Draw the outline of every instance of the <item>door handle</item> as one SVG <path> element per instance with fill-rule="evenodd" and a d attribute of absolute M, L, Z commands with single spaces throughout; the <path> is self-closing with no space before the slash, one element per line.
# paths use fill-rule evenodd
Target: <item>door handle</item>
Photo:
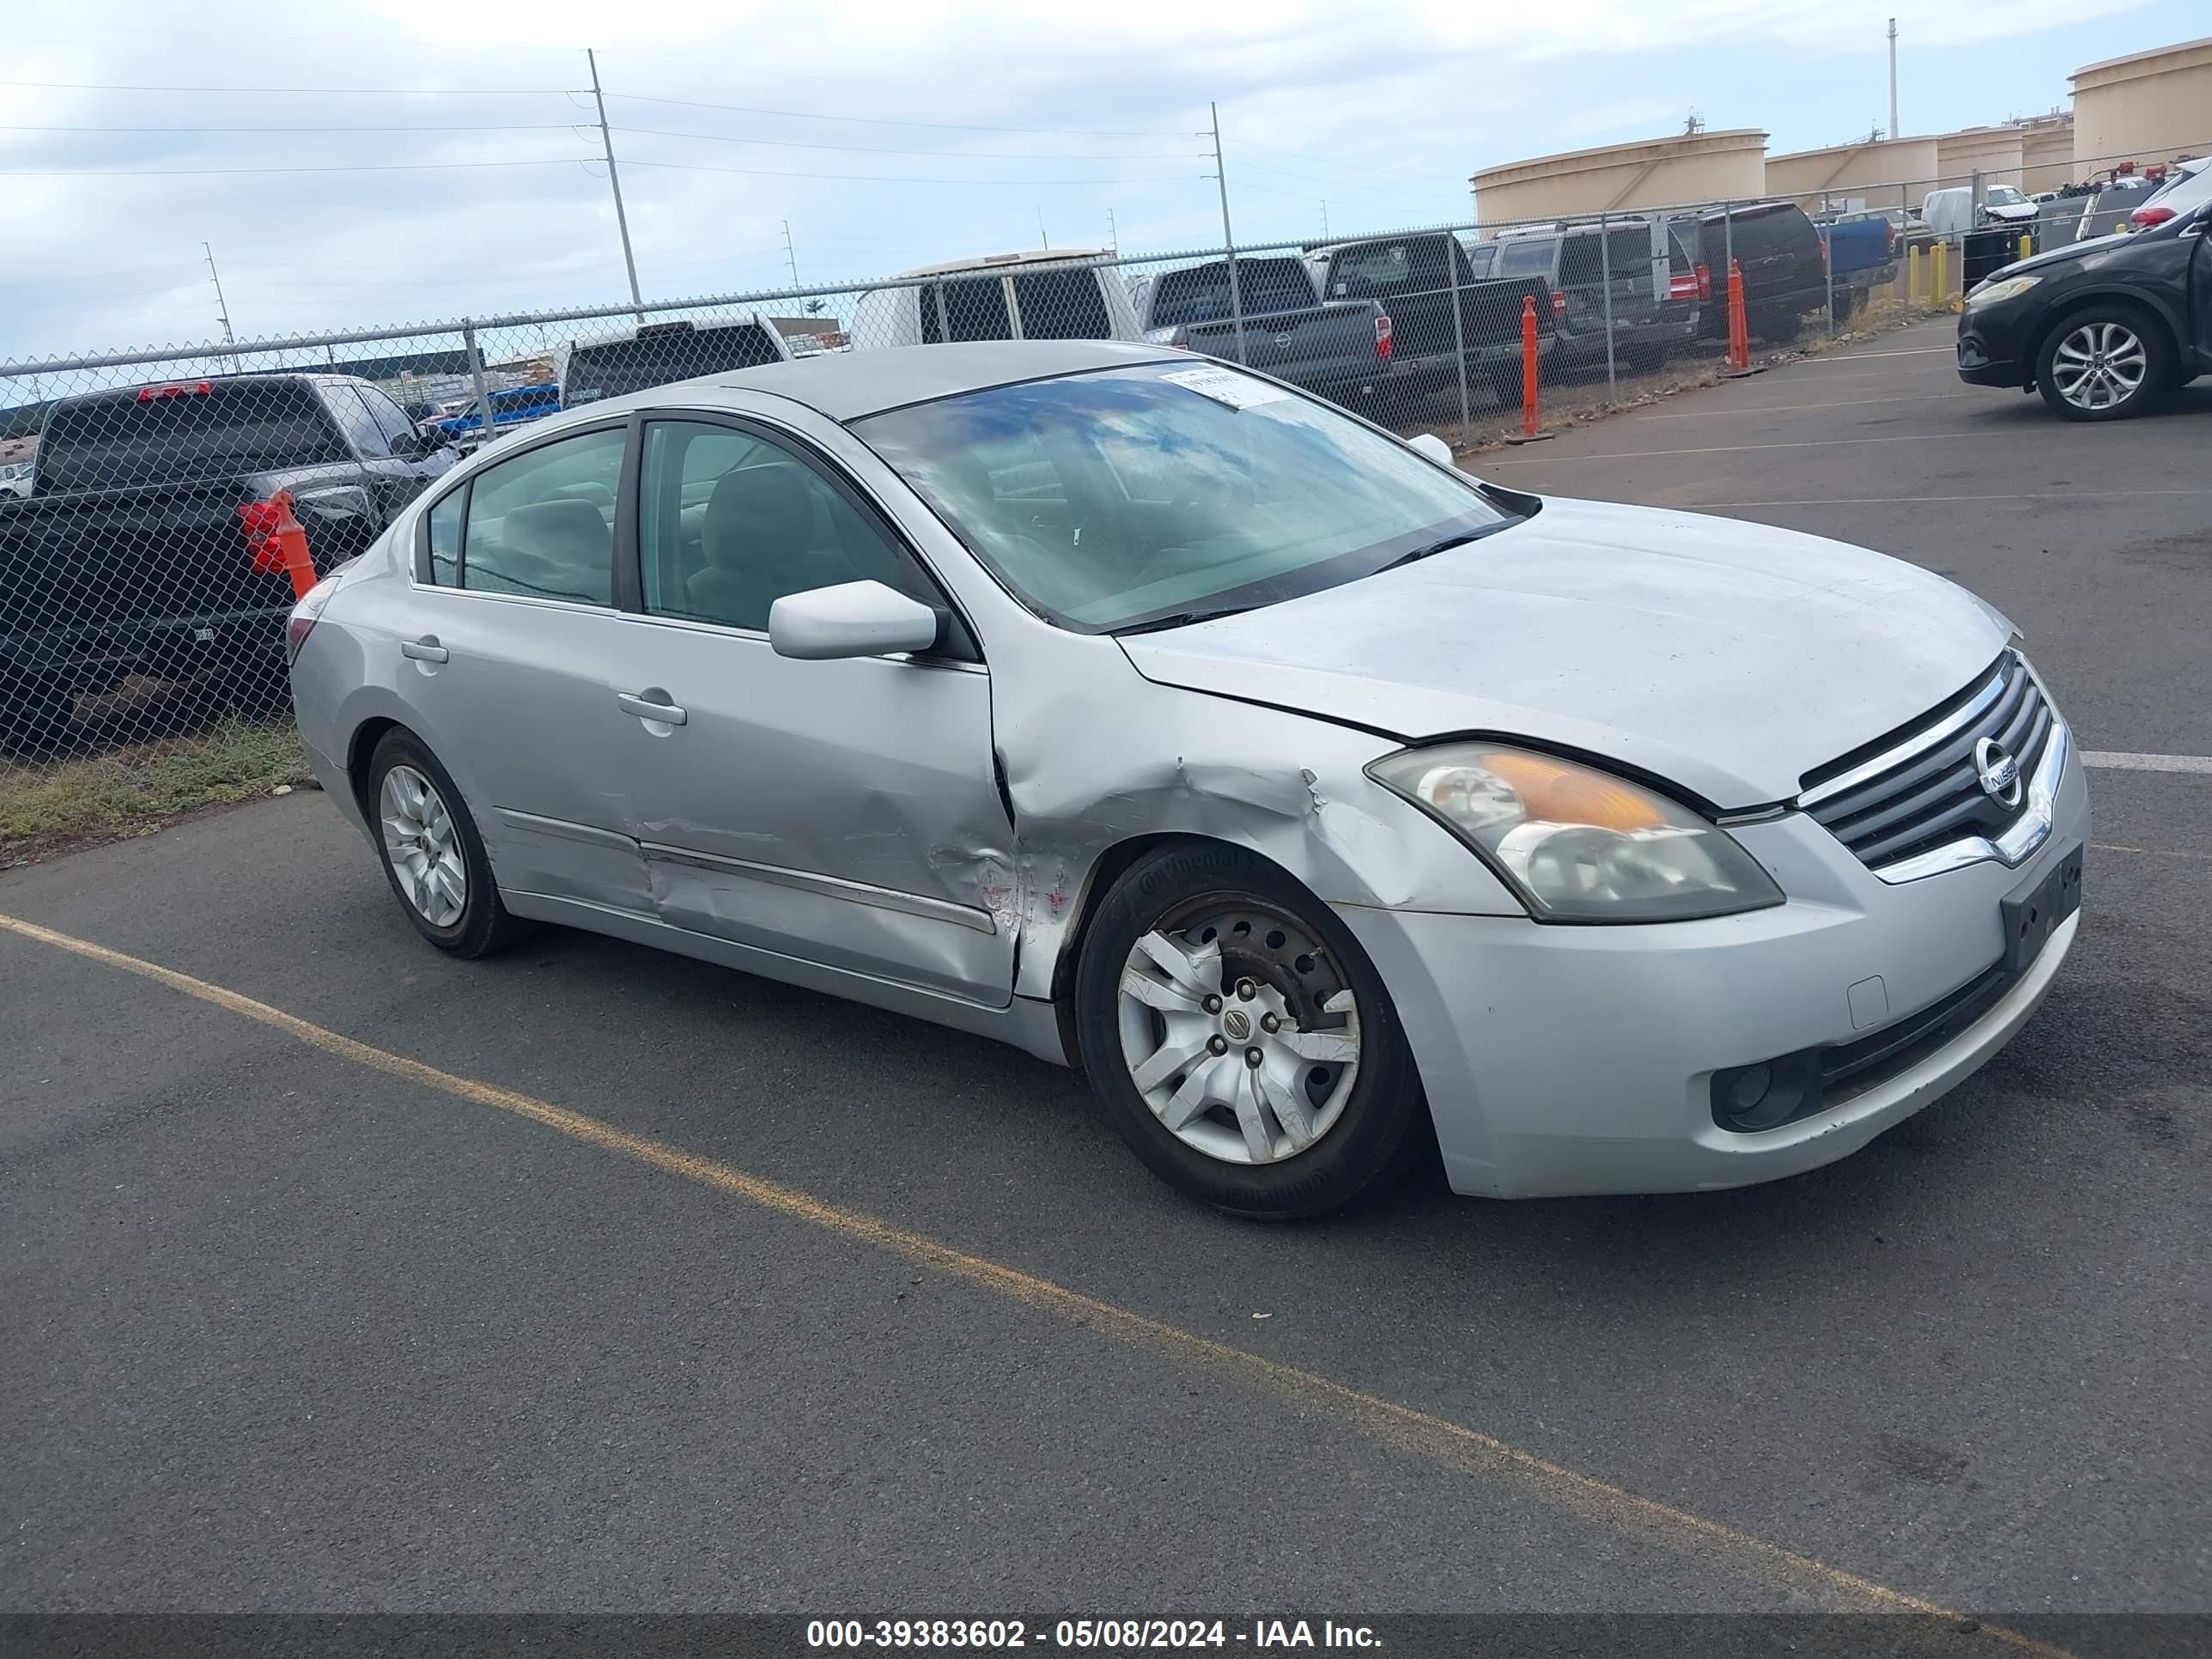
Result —
<path fill-rule="evenodd" d="M 439 643 L 434 635 L 427 635 L 418 640 L 404 640 L 399 643 L 402 655 L 413 659 L 438 663 L 449 662 L 450 655 L 448 649 Z"/>
<path fill-rule="evenodd" d="M 672 726 L 684 726 L 687 717 L 685 709 L 671 702 L 654 701 L 644 696 L 617 692 L 616 701 L 623 710 L 641 719 Z M 666 694 L 662 691 L 659 696 L 665 697 Z"/>

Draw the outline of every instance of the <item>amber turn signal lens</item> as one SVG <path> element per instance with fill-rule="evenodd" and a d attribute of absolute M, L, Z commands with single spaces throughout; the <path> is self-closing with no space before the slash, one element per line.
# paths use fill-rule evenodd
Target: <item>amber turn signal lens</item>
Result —
<path fill-rule="evenodd" d="M 1530 752 L 1500 752 L 1484 756 L 1482 765 L 1509 784 L 1520 797 L 1531 819 L 1562 823 L 1579 823 L 1624 832 L 1660 828 L 1668 821 L 1642 792 L 1581 767 Z"/>

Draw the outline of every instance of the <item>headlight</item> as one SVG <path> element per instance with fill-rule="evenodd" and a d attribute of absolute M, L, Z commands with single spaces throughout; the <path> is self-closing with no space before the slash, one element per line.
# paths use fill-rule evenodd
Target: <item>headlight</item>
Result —
<path fill-rule="evenodd" d="M 1626 923 L 1716 916 L 1778 904 L 1784 896 L 1766 872 L 1735 839 L 1687 809 L 1643 787 L 1592 768 L 1544 754 L 1487 744 L 1462 743 L 1404 750 L 1371 763 L 1367 769 L 1377 781 L 1436 817 L 1476 849 L 1516 889 L 1540 920 Z"/>
<path fill-rule="evenodd" d="M 2011 299 L 2027 292 L 2041 280 L 2037 276 L 2021 276 L 1983 285 L 1967 296 L 1965 302 L 1967 308 L 1972 309 Z"/>

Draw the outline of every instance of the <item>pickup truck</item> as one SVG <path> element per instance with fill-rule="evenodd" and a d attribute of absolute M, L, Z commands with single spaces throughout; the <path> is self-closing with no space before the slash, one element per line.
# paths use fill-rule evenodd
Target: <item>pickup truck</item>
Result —
<path fill-rule="evenodd" d="M 1860 310 L 1875 287 L 1893 284 L 1898 277 L 1896 225 L 1884 215 L 1861 213 L 1817 225 L 1833 288 L 1835 319 L 1839 322 Z"/>
<path fill-rule="evenodd" d="M 1372 412 L 1378 392 L 1390 386 L 1395 321 L 1376 299 L 1322 301 L 1316 297 L 1306 261 L 1296 257 L 1240 257 L 1237 262 L 1237 298 L 1243 310 L 1243 363 L 1359 413 Z M 1142 276 L 1131 285 L 1132 301 L 1146 340 L 1234 362 L 1240 360 L 1227 260 L 1218 260 Z"/>
<path fill-rule="evenodd" d="M 1771 201 L 1705 210 L 1671 222 L 1695 266 L 1705 268 L 1714 302 L 1701 310 L 1698 331 L 1707 338 L 1724 338 L 1727 331 L 1728 263 L 1731 250 L 1742 275 L 1748 332 L 1776 343 L 1795 337 L 1804 313 L 1820 309 L 1827 301 L 1827 279 L 1822 265 L 1824 244 L 1808 215 L 1795 201 Z"/>
<path fill-rule="evenodd" d="M 316 568 L 325 571 L 364 550 L 409 501 L 456 459 L 443 439 L 420 434 L 400 406 L 370 382 L 336 374 L 277 374 L 194 380 L 122 388 L 58 399 L 44 415 L 29 496 L 0 495 L 0 750 L 39 750 L 68 739 L 76 699 L 139 673 L 179 681 L 215 673 L 270 688 L 267 707 L 282 700 L 284 621 L 295 598 L 276 537 L 278 491 L 289 491 Z"/>
<path fill-rule="evenodd" d="M 1680 237 L 1656 220 L 1626 220 L 1603 228 L 1606 241 L 1601 248 L 1601 225 L 1591 223 L 1510 230 L 1483 247 L 1490 270 L 1498 276 L 1534 277 L 1549 289 L 1556 336 L 1555 361 L 1585 368 L 1606 362 L 1609 290 L 1613 349 L 1619 362 L 1638 373 L 1657 367 L 1669 353 L 1694 343 L 1698 334 L 1700 295 L 1710 291 L 1709 276 L 1702 285 Z"/>
<path fill-rule="evenodd" d="M 1395 380 L 1423 392 L 1455 380 L 1462 353 L 1471 380 L 1488 384 L 1501 402 L 1517 404 L 1521 398 L 1521 333 L 1524 300 L 1534 300 L 1540 358 L 1548 356 L 1553 344 L 1553 315 L 1549 289 L 1540 279 L 1478 277 L 1459 239 L 1448 233 L 1437 232 L 1308 247 L 1304 255 L 1321 296 L 1327 301 L 1373 300 L 1389 314 L 1392 325 L 1391 371 Z M 1454 288 L 1457 288 L 1458 325 L 1454 318 Z"/>

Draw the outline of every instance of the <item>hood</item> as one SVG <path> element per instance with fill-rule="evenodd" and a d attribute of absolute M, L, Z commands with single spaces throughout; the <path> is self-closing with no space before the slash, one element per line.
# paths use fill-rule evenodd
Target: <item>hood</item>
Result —
<path fill-rule="evenodd" d="M 2133 242 L 2136 237 L 2130 233 L 2119 233 L 2087 240 L 2045 251 L 2012 263 L 1991 273 L 1989 280 L 2002 280 L 2009 276 L 2040 270 L 2054 265 L 2081 261 Z"/>
<path fill-rule="evenodd" d="M 1999 204 L 1985 203 L 1983 212 L 1990 218 L 2008 222 L 2022 222 L 2039 217 L 2039 205 L 2032 203 Z"/>
<path fill-rule="evenodd" d="M 1120 641 L 1139 673 L 1158 683 L 1273 704 L 1371 728 L 1407 741 L 1466 732 L 1516 737 L 1586 751 L 1669 780 L 1723 810 L 1765 805 L 1796 796 L 1804 774 L 1909 722 L 1966 687 L 1996 659 L 2014 629 L 2006 618 L 1963 588 L 1904 562 L 1843 544 L 1754 523 L 1668 511 L 1550 498 L 1530 520 L 1409 566 L 1226 618 Z"/>

